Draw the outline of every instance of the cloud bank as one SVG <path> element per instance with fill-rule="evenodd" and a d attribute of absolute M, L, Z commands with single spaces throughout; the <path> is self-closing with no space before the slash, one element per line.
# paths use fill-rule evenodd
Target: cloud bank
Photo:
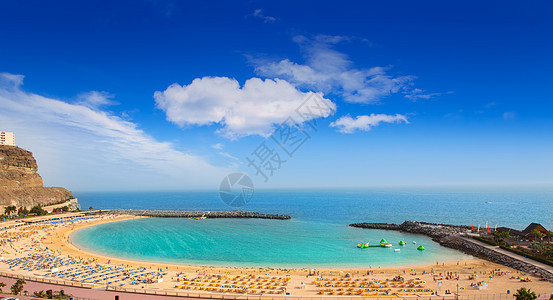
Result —
<path fill-rule="evenodd" d="M 216 186 L 216 182 L 228 171 L 212 165 L 205 159 L 197 155 L 178 150 L 170 143 L 159 141 L 139 128 L 137 124 L 123 119 L 99 107 L 114 103 L 109 94 L 98 92 L 82 93 L 73 104 L 25 91 L 20 88 L 24 76 L 4 73 L 0 73 L 0 122 L 3 130 L 15 131 L 17 144 L 34 152 L 39 162 L 40 171 L 47 183 L 62 185 L 72 189 L 96 187 L 106 189 L 184 188 L 202 186 Z"/>
<path fill-rule="evenodd" d="M 273 130 L 275 124 L 280 124 L 297 109 L 310 93 L 300 91 L 285 80 L 278 80 L 253 78 L 249 79 L 241 87 L 237 80 L 226 77 L 202 77 L 194 80 L 188 85 L 173 84 L 164 91 L 155 92 L 154 97 L 157 107 L 166 113 L 167 120 L 176 124 L 181 127 L 193 125 L 200 126 L 216 124 L 220 125 L 216 132 L 227 138 L 232 139 L 252 135 L 268 136 Z M 335 111 L 336 106 L 332 101 L 323 98 L 329 108 L 320 115 L 327 117 Z"/>
<path fill-rule="evenodd" d="M 415 91 L 412 87 L 415 76 L 396 76 L 388 74 L 390 67 L 355 68 L 347 55 L 332 48 L 338 43 L 353 40 L 349 37 L 339 36 L 318 35 L 313 38 L 308 38 L 304 36 L 297 36 L 293 39 L 300 47 L 304 55 L 305 63 L 301 64 L 286 59 L 278 61 L 272 61 L 252 59 L 257 74 L 261 76 L 285 79 L 296 86 L 308 88 L 327 93 L 333 93 L 341 96 L 346 102 L 370 104 L 377 103 L 384 97 L 401 92 L 410 99 L 414 97 L 423 98 L 428 94 L 422 94 L 420 90 Z"/>
<path fill-rule="evenodd" d="M 353 133 L 358 130 L 363 131 L 370 131 L 374 127 L 379 125 L 382 123 L 404 123 L 409 124 L 408 120 L 406 116 L 399 114 L 394 115 L 380 114 L 372 114 L 370 115 L 361 115 L 354 118 L 348 115 L 342 117 L 335 121 L 330 124 L 330 127 L 337 127 L 339 132 L 346 133 Z"/>

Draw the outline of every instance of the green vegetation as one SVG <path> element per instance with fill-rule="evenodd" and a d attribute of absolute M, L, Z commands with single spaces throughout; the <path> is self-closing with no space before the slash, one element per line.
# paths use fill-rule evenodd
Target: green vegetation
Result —
<path fill-rule="evenodd" d="M 504 245 L 506 244 L 505 239 L 507 239 L 509 236 L 509 232 L 503 231 L 494 231 L 493 236 L 494 236 L 494 240 L 497 245 Z"/>
<path fill-rule="evenodd" d="M 518 247 L 515 249 L 505 242 L 505 239 L 508 238 L 508 233 L 505 235 L 500 233 L 496 234 L 494 232 L 494 240 L 482 236 L 473 238 L 477 240 L 493 246 L 499 246 L 503 249 L 534 260 L 545 264 L 553 266 L 553 246 L 551 243 L 547 243 L 543 242 L 544 233 L 537 231 L 541 234 L 536 234 L 537 238 L 539 238 L 542 242 L 534 242 L 530 248 Z"/>
<path fill-rule="evenodd" d="M 20 216 L 25 216 L 29 214 L 29 211 L 26 209 L 28 208 L 22 207 L 20 208 L 19 209 L 17 213 Z"/>
<path fill-rule="evenodd" d="M 480 237 L 472 237 L 475 239 L 490 245 L 494 246 L 498 246 L 498 245 L 495 241 L 482 236 L 478 236 Z"/>
<path fill-rule="evenodd" d="M 60 290 L 59 292 L 54 291 L 53 293 L 52 290 L 47 290 L 49 291 L 42 291 L 36 292 L 34 293 L 34 297 L 44 299 L 71 299 L 74 297 L 65 293 L 64 290 Z"/>
<path fill-rule="evenodd" d="M 4 209 L 4 214 L 10 216 L 12 212 L 16 212 L 17 210 L 16 206 L 12 205 L 8 206 L 7 205 Z"/>
<path fill-rule="evenodd" d="M 516 299 L 517 300 L 532 300 L 537 299 L 537 294 L 536 296 L 535 292 L 531 291 L 531 289 L 526 290 L 526 288 L 522 288 L 516 291 L 518 292 L 514 295 Z"/>
<path fill-rule="evenodd" d="M 500 246 L 501 248 L 519 255 L 524 256 L 536 261 L 541 262 L 548 265 L 553 266 L 553 259 L 546 257 L 537 256 L 529 252 L 529 250 L 521 247 L 519 247 L 516 249 L 509 246 Z"/>
<path fill-rule="evenodd" d="M 47 213 L 47 211 L 43 209 L 43 208 L 37 205 L 37 206 L 32 207 L 30 211 L 31 214 L 35 214 L 39 216 L 46 215 Z"/>
<path fill-rule="evenodd" d="M 23 286 L 26 282 L 22 279 L 18 279 L 11 287 L 11 291 L 13 295 L 20 295 L 23 290 Z"/>
<path fill-rule="evenodd" d="M 532 232 L 533 233 L 535 237 L 535 242 L 537 239 L 540 244 L 543 242 L 543 238 L 547 235 L 544 233 L 543 233 L 540 231 L 536 229 L 532 230 Z"/>
<path fill-rule="evenodd" d="M 65 203 L 73 199 L 76 199 L 72 196 L 66 199 L 52 202 L 39 204 L 42 207 L 56 205 Z"/>
<path fill-rule="evenodd" d="M 3 293 L 2 288 L 3 288 L 7 285 L 5 283 L 1 282 L 0 283 L 0 293 Z"/>

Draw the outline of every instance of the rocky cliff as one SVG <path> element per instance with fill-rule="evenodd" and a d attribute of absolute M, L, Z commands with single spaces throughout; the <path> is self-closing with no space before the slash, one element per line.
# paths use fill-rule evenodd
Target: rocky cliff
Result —
<path fill-rule="evenodd" d="M 29 208 L 38 204 L 48 204 L 64 200 L 72 197 L 71 193 L 64 188 L 56 187 L 43 187 L 42 177 L 37 173 L 38 167 L 36 161 L 31 152 L 17 147 L 0 145 L 0 206 L 14 205 L 20 207 L 24 206 Z"/>

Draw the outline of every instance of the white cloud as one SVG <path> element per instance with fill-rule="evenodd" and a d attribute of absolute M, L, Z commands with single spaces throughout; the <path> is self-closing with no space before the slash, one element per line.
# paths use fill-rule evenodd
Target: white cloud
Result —
<path fill-rule="evenodd" d="M 222 151 L 221 151 L 219 152 L 218 153 L 218 154 L 224 157 L 229 158 L 235 161 L 239 161 L 240 160 L 236 157 L 226 152 Z"/>
<path fill-rule="evenodd" d="M 257 75 L 284 79 L 299 87 L 304 87 L 327 93 L 331 92 L 342 96 L 345 101 L 353 103 L 376 103 L 386 96 L 400 92 L 406 92 L 406 96 L 411 96 L 412 82 L 415 78 L 414 76 L 395 76 L 388 74 L 389 68 L 385 67 L 376 67 L 360 69 L 354 67 L 348 56 L 334 49 L 334 45 L 341 42 L 352 40 L 350 37 L 338 36 L 318 35 L 311 39 L 304 36 L 294 36 L 294 41 L 299 44 L 304 54 L 305 64 L 299 64 L 286 59 L 276 62 L 272 61 L 252 59 Z M 427 96 L 420 94 L 420 98 Z"/>
<path fill-rule="evenodd" d="M 409 123 L 407 117 L 404 115 L 398 114 L 394 115 L 380 114 L 372 114 L 370 115 L 365 115 L 357 116 L 355 119 L 348 115 L 342 117 L 335 121 L 330 124 L 330 127 L 337 127 L 339 132 L 346 133 L 352 133 L 357 130 L 364 131 L 369 131 L 374 127 L 380 125 L 380 123 Z"/>
<path fill-rule="evenodd" d="M 214 149 L 218 150 L 222 150 L 224 147 L 225 146 L 221 143 L 217 143 L 211 146 Z"/>
<path fill-rule="evenodd" d="M 173 84 L 164 91 L 155 92 L 154 97 L 158 108 L 162 109 L 166 114 L 167 120 L 176 124 L 181 127 L 193 125 L 199 126 L 217 124 L 222 126 L 216 131 L 225 137 L 232 139 L 250 135 L 257 135 L 266 136 L 271 133 L 275 124 L 280 124 L 288 117 L 293 115 L 296 110 L 310 93 L 301 92 L 285 80 L 275 79 L 277 80 L 253 78 L 247 80 L 241 88 L 237 80 L 226 77 L 202 77 L 194 80 L 188 85 Z M 326 118 L 335 111 L 336 107 L 334 103 L 327 99 L 323 99 L 329 108 L 321 115 Z"/>
<path fill-rule="evenodd" d="M 78 96 L 78 100 L 75 104 L 86 106 L 93 109 L 98 109 L 104 106 L 114 105 L 118 103 L 112 100 L 114 96 L 110 94 L 105 92 L 91 91 L 92 92 L 83 93 Z"/>
<path fill-rule="evenodd" d="M 99 106 L 111 103 L 105 100 L 105 94 L 93 92 L 70 103 L 24 91 L 18 87 L 24 77 L 10 74 L 0 74 L 0 122 L 3 130 L 15 131 L 17 145 L 34 152 L 39 162 L 40 172 L 46 182 L 77 189 L 103 188 L 108 189 L 184 188 L 202 186 L 216 186 L 216 182 L 226 174 L 227 170 L 213 166 L 200 156 L 177 150 L 171 143 L 158 141 L 153 137 L 138 128 L 137 124 L 124 120 L 108 112 L 100 110 Z"/>
<path fill-rule="evenodd" d="M 13 90 L 18 88 L 22 85 L 24 77 L 23 75 L 14 74 L 6 73 L 0 73 L 0 87 L 2 87 L 6 89 Z"/>
<path fill-rule="evenodd" d="M 255 9 L 253 13 L 251 15 L 259 19 L 263 20 L 264 23 L 272 23 L 276 21 L 277 19 L 274 17 L 265 15 L 262 9 Z"/>
<path fill-rule="evenodd" d="M 428 93 L 423 90 L 418 88 L 415 88 L 404 92 L 405 97 L 413 101 L 416 101 L 420 99 L 427 100 L 433 97 L 441 95 L 441 93 Z"/>

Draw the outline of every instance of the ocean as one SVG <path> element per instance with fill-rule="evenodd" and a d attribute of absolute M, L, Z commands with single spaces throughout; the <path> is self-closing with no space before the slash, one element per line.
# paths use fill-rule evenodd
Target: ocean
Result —
<path fill-rule="evenodd" d="M 522 229 L 532 222 L 540 223 L 549 229 L 553 229 L 553 192 L 545 190 L 506 190 L 394 189 L 338 189 L 332 190 L 256 190 L 250 202 L 239 209 L 290 215 L 292 220 L 224 219 L 191 220 L 187 219 L 143 219 L 104 224 L 79 230 L 71 236 L 72 242 L 78 246 L 93 252 L 137 260 L 215 266 L 272 267 L 378 267 L 430 264 L 438 262 L 460 260 L 468 257 L 460 252 L 442 247 L 425 237 L 390 231 L 370 230 L 349 227 L 348 224 L 356 222 L 377 222 L 400 223 L 406 220 L 471 225 L 505 226 Z M 114 208 L 188 210 L 233 210 L 220 199 L 217 191 L 158 191 L 153 192 L 74 192 L 83 208 L 107 209 Z M 363 242 L 378 243 L 382 238 L 393 244 L 392 248 L 358 249 L 356 245 Z M 416 250 L 417 245 L 424 245 L 425 251 Z M 408 243 L 404 246 L 397 245 L 400 239 Z"/>

